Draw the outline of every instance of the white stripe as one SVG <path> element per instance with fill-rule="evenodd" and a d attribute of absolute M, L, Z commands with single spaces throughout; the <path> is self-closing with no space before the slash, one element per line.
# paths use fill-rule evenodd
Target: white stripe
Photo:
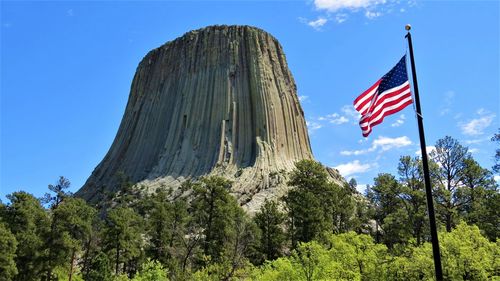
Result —
<path fill-rule="evenodd" d="M 361 128 L 366 127 L 370 128 L 370 124 L 375 122 L 382 118 L 386 112 L 394 109 L 399 107 L 403 104 L 411 100 L 411 95 L 401 101 L 397 104 L 384 108 L 381 112 L 375 119 L 368 121 L 370 122 L 365 122 L 361 124 L 360 125 Z M 363 130 L 363 132 L 367 132 L 369 130 Z"/>
<path fill-rule="evenodd" d="M 372 101 L 369 102 L 365 104 L 365 106 L 361 109 L 358 111 L 363 115 L 365 115 L 369 110 L 372 105 L 376 103 L 377 98 L 377 94 L 375 92 L 375 95 L 372 95 Z M 378 90 L 378 87 L 375 89 Z"/>
<path fill-rule="evenodd" d="M 384 107 L 385 104 L 396 100 L 410 93 L 410 89 L 408 87 L 408 89 L 397 95 L 386 99 L 381 103 L 376 106 L 372 111 L 372 115 L 375 115 L 380 109 Z"/>
<path fill-rule="evenodd" d="M 362 113 L 362 110 L 359 110 L 358 107 L 367 99 L 372 97 L 374 93 L 378 90 L 378 86 L 371 91 L 365 95 L 362 99 L 357 102 L 354 106 L 358 112 Z M 371 103 L 366 104 L 368 105 Z M 366 105 L 365 106 L 366 108 Z"/>
<path fill-rule="evenodd" d="M 396 87 L 392 88 L 389 89 L 379 94 L 377 99 L 379 99 L 384 98 L 382 97 L 391 93 L 399 90 L 403 88 L 408 85 L 409 85 L 409 81 L 406 81 L 406 82 Z"/>
<path fill-rule="evenodd" d="M 395 91 L 397 91 L 406 86 L 409 85 L 409 81 L 406 81 L 406 82 L 398 86 L 387 90 L 382 93 L 378 94 L 375 101 L 370 102 L 366 104 L 365 105 L 362 109 L 358 110 L 362 115 L 366 114 L 366 112 L 372 104 L 376 103 L 376 100 L 383 98 L 384 96 L 389 94 Z M 370 95 L 373 95 L 373 91 L 374 93 L 377 89 L 378 91 L 379 86 L 373 89 L 370 93 Z M 365 97 L 361 100 L 366 100 L 366 97 Z M 377 108 L 372 111 L 373 112 L 377 110 Z M 357 103 L 357 104 L 362 102 L 361 101 Z"/>
<path fill-rule="evenodd" d="M 376 113 L 377 115 L 375 118 L 367 122 L 365 122 L 359 125 L 362 127 L 370 126 L 371 124 L 377 121 L 383 117 L 386 112 L 396 108 L 400 106 L 410 100 L 411 100 L 411 96 L 409 96 L 402 100 L 398 103 L 394 105 L 387 107 L 380 111 Z"/>

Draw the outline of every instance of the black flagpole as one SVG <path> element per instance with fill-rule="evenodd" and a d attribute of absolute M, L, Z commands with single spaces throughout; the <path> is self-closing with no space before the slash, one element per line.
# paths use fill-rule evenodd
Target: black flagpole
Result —
<path fill-rule="evenodd" d="M 422 162 L 428 209 L 431 236 L 435 269 L 435 273 L 437 281 L 442 281 L 443 277 L 440 254 L 436 224 L 433 202 L 432 190 L 431 185 L 426 147 L 423 124 L 423 119 L 421 111 L 417 81 L 416 70 L 414 60 L 412 42 L 410 31 L 411 27 L 410 25 L 406 25 L 407 35 L 405 36 L 408 40 L 410 55 L 411 67 L 413 82 L 415 101 L 420 141 L 422 157 Z"/>

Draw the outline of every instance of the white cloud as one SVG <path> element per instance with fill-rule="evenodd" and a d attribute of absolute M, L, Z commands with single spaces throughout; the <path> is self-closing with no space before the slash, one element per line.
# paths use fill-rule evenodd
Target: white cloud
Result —
<path fill-rule="evenodd" d="M 316 122 L 308 121 L 306 121 L 306 124 L 310 133 L 312 133 L 317 130 L 323 127 L 322 126 L 322 125 Z"/>
<path fill-rule="evenodd" d="M 475 153 L 479 152 L 479 149 L 477 148 L 472 148 L 468 149 L 468 152 L 473 153 Z"/>
<path fill-rule="evenodd" d="M 442 116 L 447 114 L 451 112 L 452 104 L 453 101 L 455 97 L 455 92 L 451 90 L 448 91 L 444 93 L 444 98 L 442 106 L 439 113 Z"/>
<path fill-rule="evenodd" d="M 365 16 L 369 19 L 373 19 L 378 17 L 382 15 L 382 13 L 378 12 L 368 11 L 368 9 L 365 13 Z"/>
<path fill-rule="evenodd" d="M 304 102 L 309 99 L 309 96 L 302 95 L 298 97 L 299 99 L 299 101 Z"/>
<path fill-rule="evenodd" d="M 335 15 L 335 21 L 340 24 L 346 21 L 348 17 L 348 15 L 344 13 L 339 13 Z"/>
<path fill-rule="evenodd" d="M 313 21 L 309 21 L 307 24 L 317 30 L 320 30 L 322 26 L 323 26 L 329 21 L 326 18 L 320 17 L 318 19 Z"/>
<path fill-rule="evenodd" d="M 397 120 L 392 124 L 390 125 L 393 127 L 398 127 L 402 125 L 403 123 L 404 125 L 405 119 L 406 119 L 404 114 L 401 114 Z"/>
<path fill-rule="evenodd" d="M 366 194 L 365 193 L 368 186 L 367 184 L 359 184 L 356 186 L 356 190 L 362 194 Z"/>
<path fill-rule="evenodd" d="M 360 117 L 361 119 L 361 114 L 357 111 L 356 111 L 352 105 L 344 105 L 341 109 L 341 110 L 347 118 L 351 120 L 353 124 L 358 124 Z"/>
<path fill-rule="evenodd" d="M 477 111 L 477 114 L 481 117 L 473 119 L 468 122 L 459 124 L 461 128 L 462 132 L 462 134 L 466 135 L 475 136 L 484 134 L 484 130 L 491 125 L 492 122 L 496 115 L 482 108 Z"/>
<path fill-rule="evenodd" d="M 335 113 L 322 117 L 320 117 L 319 120 L 326 120 L 330 123 L 337 125 L 344 124 L 342 123 L 347 123 L 349 120 L 344 116 L 340 116 L 339 114 Z"/>
<path fill-rule="evenodd" d="M 410 139 L 406 136 L 394 138 L 380 136 L 373 141 L 371 147 L 367 149 L 361 150 L 345 151 L 341 151 L 340 154 L 345 156 L 360 155 L 376 151 L 382 152 L 390 150 L 395 148 L 399 148 L 411 145 L 412 143 Z"/>
<path fill-rule="evenodd" d="M 487 141 L 491 140 L 490 139 L 489 137 L 485 137 L 487 138 L 473 139 L 463 141 L 465 145 L 477 144 Z"/>
<path fill-rule="evenodd" d="M 494 178 L 495 181 L 499 183 L 500 183 L 500 176 L 499 175 L 495 175 Z"/>
<path fill-rule="evenodd" d="M 66 12 L 67 16 L 71 16 L 70 17 L 74 16 L 74 12 L 73 9 L 68 9 Z"/>
<path fill-rule="evenodd" d="M 426 151 L 428 155 L 433 152 L 436 151 L 436 147 L 434 146 L 426 146 Z M 422 155 L 420 148 L 419 150 L 415 151 L 415 155 L 420 156 Z"/>
<path fill-rule="evenodd" d="M 398 148 L 410 145 L 412 144 L 411 140 L 406 136 L 405 136 L 394 138 L 379 136 L 375 141 L 374 139 L 372 146 L 376 148 L 381 148 L 383 152 L 394 148 Z"/>
<path fill-rule="evenodd" d="M 342 176 L 347 177 L 351 175 L 365 172 L 371 169 L 374 166 L 371 164 L 363 164 L 358 160 L 354 160 L 354 161 L 339 165 L 334 167 L 334 168 L 338 170 Z"/>
<path fill-rule="evenodd" d="M 336 12 L 343 9 L 356 10 L 362 8 L 366 9 L 367 8 L 376 6 L 382 4 L 384 4 L 388 1 L 384 0 L 315 0 L 314 3 L 315 7 L 319 10 L 326 10 L 329 12 Z"/>

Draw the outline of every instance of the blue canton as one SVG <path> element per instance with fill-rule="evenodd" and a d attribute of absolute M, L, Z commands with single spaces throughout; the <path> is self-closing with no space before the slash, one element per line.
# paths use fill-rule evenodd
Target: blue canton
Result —
<path fill-rule="evenodd" d="M 408 78 L 406 66 L 406 55 L 404 55 L 395 67 L 394 67 L 386 74 L 382 77 L 381 82 L 378 89 L 379 94 L 385 91 L 398 86 L 408 81 Z"/>

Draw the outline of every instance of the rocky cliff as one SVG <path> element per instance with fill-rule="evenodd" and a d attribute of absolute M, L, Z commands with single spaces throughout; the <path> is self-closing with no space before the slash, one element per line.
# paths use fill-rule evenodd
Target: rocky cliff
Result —
<path fill-rule="evenodd" d="M 275 38 L 263 30 L 247 26 L 211 26 L 198 30 L 192 31 L 149 52 L 140 63 L 132 83 L 129 99 L 119 130 L 109 151 L 77 194 L 90 201 L 98 201 L 104 192 L 113 193 L 117 191 L 116 175 L 123 172 L 133 183 L 139 183 L 152 190 L 160 186 L 177 187 L 182 181 L 210 174 L 222 175 L 235 182 L 232 191 L 242 205 L 251 211 L 255 210 L 265 197 L 281 196 L 286 190 L 286 172 L 292 170 L 297 159 L 313 159 L 303 113 L 297 96 L 295 82 L 288 68 L 283 49 Z M 330 171 L 335 178 L 342 180 L 334 171 Z"/>

